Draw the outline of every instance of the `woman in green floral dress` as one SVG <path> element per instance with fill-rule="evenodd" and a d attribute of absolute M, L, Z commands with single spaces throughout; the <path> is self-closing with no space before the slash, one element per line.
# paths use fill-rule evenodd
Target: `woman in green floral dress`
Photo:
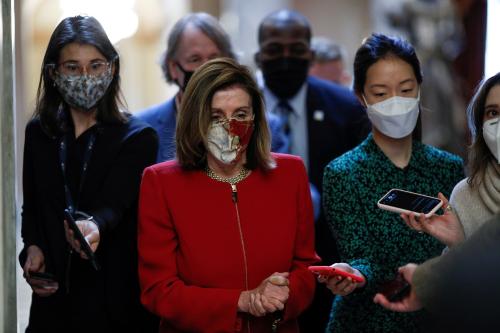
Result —
<path fill-rule="evenodd" d="M 418 332 L 418 313 L 395 313 L 384 309 L 373 302 L 373 297 L 383 283 L 395 277 L 398 267 L 409 262 L 422 262 L 441 253 L 444 246 L 431 236 L 410 230 L 399 215 L 377 208 L 377 201 L 393 187 L 436 197 L 439 191 L 448 196 L 455 184 L 463 178 L 463 161 L 458 157 L 420 142 L 419 96 L 422 79 L 420 64 L 413 47 L 402 39 L 375 34 L 365 41 L 356 53 L 354 68 L 354 91 L 367 108 L 367 113 L 372 123 L 372 132 L 360 145 L 331 162 L 325 169 L 323 184 L 324 208 L 328 223 L 336 239 L 342 262 L 333 266 L 364 277 L 364 282 L 356 283 L 348 279 L 320 277 L 320 281 L 327 283 L 328 288 L 337 296 L 333 303 L 330 320 L 327 331 L 339 333 L 350 332 Z"/>

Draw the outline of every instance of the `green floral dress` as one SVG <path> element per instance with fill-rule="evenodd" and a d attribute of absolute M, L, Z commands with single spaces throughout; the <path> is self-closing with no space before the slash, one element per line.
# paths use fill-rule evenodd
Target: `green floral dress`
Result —
<path fill-rule="evenodd" d="M 397 167 L 388 159 L 375 143 L 371 133 L 365 141 L 355 148 L 329 163 L 325 170 L 323 182 L 323 196 L 326 218 L 336 240 L 342 262 L 348 263 L 362 273 L 368 279 L 365 287 L 357 290 L 345 297 L 337 296 L 334 300 L 327 332 L 343 333 L 348 332 L 417 332 L 420 313 L 401 313 L 391 312 L 372 302 L 373 298 L 382 282 L 394 277 L 398 267 L 410 262 L 419 263 L 440 254 L 444 246 L 429 235 L 417 233 L 408 227 L 397 213 L 388 212 L 377 207 L 377 201 L 393 187 L 436 197 L 440 191 L 448 197 L 455 185 L 463 178 L 463 161 L 459 157 L 415 141 L 412 147 L 412 155 L 407 167 L 403 169 Z"/>

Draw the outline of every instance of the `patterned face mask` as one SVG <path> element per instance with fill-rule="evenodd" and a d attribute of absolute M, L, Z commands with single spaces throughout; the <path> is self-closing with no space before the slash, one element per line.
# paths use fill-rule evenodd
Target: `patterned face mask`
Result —
<path fill-rule="evenodd" d="M 242 154 L 246 149 L 252 135 L 254 124 L 253 120 L 241 121 L 233 119 L 227 121 L 211 123 L 208 133 L 208 149 L 212 155 L 224 164 L 229 164 L 237 162 L 241 157 Z"/>
<path fill-rule="evenodd" d="M 66 75 L 56 72 L 54 74 L 54 81 L 65 102 L 74 108 L 85 111 L 90 111 L 99 102 L 106 92 L 113 78 L 111 68 L 110 66 L 105 72 L 97 76 L 87 75 Z"/>

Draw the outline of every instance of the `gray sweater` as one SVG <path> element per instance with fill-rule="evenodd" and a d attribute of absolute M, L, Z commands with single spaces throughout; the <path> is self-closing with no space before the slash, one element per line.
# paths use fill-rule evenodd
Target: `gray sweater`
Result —
<path fill-rule="evenodd" d="M 473 188 L 467 183 L 467 179 L 464 179 L 458 183 L 453 190 L 450 199 L 450 203 L 453 209 L 464 229 L 465 237 L 467 239 L 488 220 L 495 214 L 485 205 L 485 204 L 480 196 L 478 187 Z"/>

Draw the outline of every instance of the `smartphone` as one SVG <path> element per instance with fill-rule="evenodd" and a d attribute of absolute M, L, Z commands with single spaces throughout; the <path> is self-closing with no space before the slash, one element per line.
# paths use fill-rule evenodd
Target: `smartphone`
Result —
<path fill-rule="evenodd" d="M 30 271 L 29 274 L 30 283 L 38 288 L 41 288 L 49 290 L 50 289 L 54 290 L 54 288 L 57 289 L 59 285 L 57 280 L 56 279 L 55 275 L 45 272 L 40 272 Z"/>
<path fill-rule="evenodd" d="M 65 218 L 68 224 L 68 227 L 73 231 L 75 238 L 79 241 L 81 249 L 87 256 L 90 262 L 96 271 L 100 269 L 100 268 L 94 253 L 90 247 L 89 243 L 88 243 L 78 227 L 72 215 L 67 208 L 64 211 Z"/>
<path fill-rule="evenodd" d="M 394 279 L 386 282 L 381 285 L 378 292 L 382 294 L 391 302 L 395 302 L 400 300 L 406 297 L 411 290 L 411 286 L 404 278 L 399 272 Z"/>
<path fill-rule="evenodd" d="M 428 218 L 434 214 L 443 204 L 443 201 L 437 198 L 424 195 L 399 189 L 392 189 L 387 193 L 378 201 L 377 206 L 382 209 L 398 213 L 404 213 L 408 214 L 413 212 L 417 217 L 422 213 Z"/>
<path fill-rule="evenodd" d="M 318 275 L 333 276 L 340 276 L 346 278 L 350 278 L 355 282 L 359 283 L 364 282 L 364 278 L 358 276 L 336 268 L 329 266 L 309 266 L 308 269 L 313 273 Z"/>
<path fill-rule="evenodd" d="M 55 282 L 56 280 L 56 278 L 53 274 L 45 272 L 39 272 L 31 271 L 30 270 L 29 275 L 31 279 L 35 279 L 47 282 Z"/>

